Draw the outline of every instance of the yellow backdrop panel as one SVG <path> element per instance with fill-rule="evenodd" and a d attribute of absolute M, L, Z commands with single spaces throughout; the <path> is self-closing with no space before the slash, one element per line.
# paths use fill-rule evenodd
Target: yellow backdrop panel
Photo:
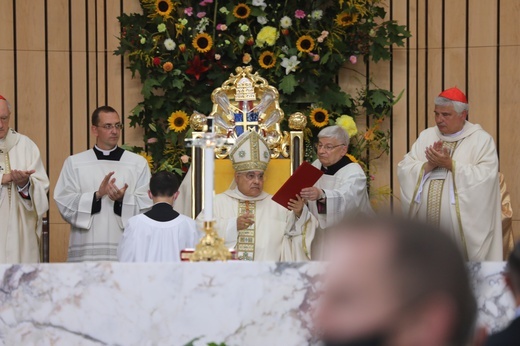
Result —
<path fill-rule="evenodd" d="M 264 177 L 264 191 L 273 195 L 290 176 L 291 159 L 275 159 L 270 161 Z M 215 162 L 215 194 L 221 193 L 228 189 L 234 178 L 234 171 L 230 159 L 216 160 Z"/>

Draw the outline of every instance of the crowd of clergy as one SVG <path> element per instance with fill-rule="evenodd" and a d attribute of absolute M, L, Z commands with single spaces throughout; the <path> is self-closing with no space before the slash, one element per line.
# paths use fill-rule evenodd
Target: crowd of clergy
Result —
<path fill-rule="evenodd" d="M 173 174 L 157 173 L 152 177 L 148 164 L 143 157 L 121 148 L 118 144 L 123 126 L 116 110 L 108 106 L 96 108 L 91 117 L 91 130 L 97 141 L 93 148 L 66 158 L 54 191 L 54 200 L 62 216 L 71 226 L 68 261 L 179 261 L 182 248 L 194 248 L 202 234 L 195 221 L 175 210 L 179 194 L 179 182 Z M 304 188 L 284 205 L 277 204 L 264 189 L 264 174 L 271 158 L 270 149 L 264 137 L 256 131 L 247 131 L 239 136 L 228 154 L 235 172 L 230 188 L 214 197 L 214 214 L 218 232 L 228 248 L 236 250 L 238 260 L 273 261 L 296 261 L 324 259 L 327 230 L 346 218 L 370 217 L 374 215 L 368 195 L 366 174 L 358 163 L 353 162 L 348 158 L 349 135 L 342 127 L 335 125 L 323 128 L 319 133 L 316 148 L 317 159 L 311 164 L 323 173 L 315 184 Z M 466 121 L 469 109 L 466 95 L 456 87 L 442 91 L 435 100 L 434 116 L 436 125 L 423 131 L 396 169 L 401 189 L 402 212 L 409 218 L 423 220 L 445 232 L 457 243 L 467 261 L 503 260 L 502 220 L 497 151 L 492 137 L 479 125 Z M 38 262 L 42 219 L 49 207 L 47 194 L 49 181 L 37 147 L 30 139 L 9 127 L 11 104 L 0 96 L 0 262 L 7 263 Z M 179 210 L 189 209 L 177 204 Z M 203 219 L 203 210 L 197 219 Z"/>

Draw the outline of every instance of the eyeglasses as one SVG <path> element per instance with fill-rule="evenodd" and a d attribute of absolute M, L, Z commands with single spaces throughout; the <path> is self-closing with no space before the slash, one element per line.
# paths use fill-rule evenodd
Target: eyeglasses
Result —
<path fill-rule="evenodd" d="M 97 124 L 96 127 L 100 127 L 105 129 L 106 130 L 112 130 L 114 128 L 118 130 L 120 130 L 124 128 L 124 125 L 120 123 L 116 123 L 118 124 L 107 124 L 99 126 Z"/>
<path fill-rule="evenodd" d="M 320 150 L 322 149 L 327 152 L 329 152 L 336 148 L 337 147 L 344 146 L 347 144 L 331 145 L 324 145 L 320 143 L 316 143 L 315 146 L 316 150 Z"/>
<path fill-rule="evenodd" d="M 246 177 L 247 180 L 252 181 L 256 179 L 263 181 L 264 179 L 264 173 L 255 174 L 254 172 L 249 172 L 245 173 L 242 173 L 242 175 Z"/>

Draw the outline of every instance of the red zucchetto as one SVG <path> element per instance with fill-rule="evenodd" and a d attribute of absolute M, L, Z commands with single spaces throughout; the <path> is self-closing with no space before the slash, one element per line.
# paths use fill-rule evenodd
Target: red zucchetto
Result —
<path fill-rule="evenodd" d="M 468 102 L 466 95 L 459 89 L 457 87 L 454 87 L 447 89 L 440 93 L 438 97 L 443 97 L 450 100 L 465 103 L 467 104 Z"/>

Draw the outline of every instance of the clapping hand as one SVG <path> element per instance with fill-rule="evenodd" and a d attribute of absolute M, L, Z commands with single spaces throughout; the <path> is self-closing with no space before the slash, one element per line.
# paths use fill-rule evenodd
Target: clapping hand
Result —
<path fill-rule="evenodd" d="M 96 198 L 99 199 L 106 195 L 108 195 L 111 200 L 116 201 L 122 201 L 125 193 L 128 187 L 127 183 L 120 189 L 115 185 L 116 179 L 112 177 L 115 172 L 111 172 L 106 175 L 101 183 L 99 188 L 96 194 Z"/>
<path fill-rule="evenodd" d="M 25 186 L 28 183 L 30 175 L 31 175 L 36 172 L 34 171 L 36 170 L 20 170 L 12 169 L 10 175 L 11 173 L 11 178 L 12 180 L 17 186 L 21 188 Z"/>
<path fill-rule="evenodd" d="M 425 154 L 427 161 L 428 159 L 427 166 L 425 169 L 426 172 L 429 172 L 434 169 L 438 167 L 445 168 L 451 171 L 452 167 L 452 160 L 448 149 L 443 147 L 442 141 L 438 141 L 425 149 Z"/>

